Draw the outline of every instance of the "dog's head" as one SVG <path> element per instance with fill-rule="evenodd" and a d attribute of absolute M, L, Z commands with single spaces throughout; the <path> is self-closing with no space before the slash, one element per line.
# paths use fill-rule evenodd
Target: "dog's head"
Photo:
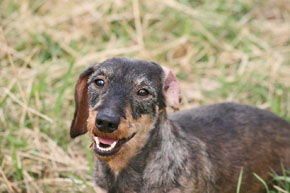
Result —
<path fill-rule="evenodd" d="M 81 74 L 75 88 L 75 100 L 76 108 L 71 127 L 70 134 L 73 138 L 77 136 L 86 133 L 88 129 L 93 136 L 94 148 L 98 158 L 106 161 L 124 153 L 143 146 L 148 138 L 150 130 L 154 128 L 154 125 L 160 113 L 165 112 L 166 105 L 178 110 L 180 102 L 180 92 L 179 85 L 175 76 L 169 69 L 162 67 L 156 63 L 133 59 L 123 58 L 112 58 L 101 63 L 92 65 Z"/>

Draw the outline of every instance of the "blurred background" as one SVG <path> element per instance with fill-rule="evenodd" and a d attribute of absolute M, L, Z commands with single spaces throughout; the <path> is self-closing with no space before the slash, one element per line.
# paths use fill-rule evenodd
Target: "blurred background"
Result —
<path fill-rule="evenodd" d="M 69 130 L 74 108 L 74 86 L 79 74 L 93 62 L 99 62 L 114 56 L 125 56 L 154 61 L 170 68 L 176 73 L 181 83 L 183 100 L 182 109 L 186 108 L 225 101 L 232 101 L 255 106 L 272 111 L 290 121 L 290 0 L 138 0 L 37 0 L 0 0 L 0 192 L 93 192 L 93 179 L 94 157 L 89 147 L 91 139 L 86 135 L 73 140 L 69 136 Z M 274 181 L 280 178 L 279 185 L 272 192 L 290 192 L 290 178 L 275 176 Z M 285 171 L 285 175 L 290 176 L 290 171 Z"/>

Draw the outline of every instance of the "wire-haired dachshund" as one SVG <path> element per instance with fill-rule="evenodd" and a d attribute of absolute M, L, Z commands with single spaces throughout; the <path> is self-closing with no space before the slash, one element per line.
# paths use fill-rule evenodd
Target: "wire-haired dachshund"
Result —
<path fill-rule="evenodd" d="M 257 175 L 268 183 L 271 179 L 271 171 L 281 175 L 281 166 L 290 169 L 290 123 L 270 112 L 253 107 L 234 103 L 222 103 L 176 112 L 171 114 L 167 113 L 166 106 L 178 110 L 181 101 L 179 84 L 176 77 L 172 71 L 155 63 L 141 60 L 117 57 L 92 65 L 81 74 L 75 88 L 75 111 L 70 132 L 71 137 L 74 138 L 89 131 L 92 137 L 94 152 L 97 158 L 95 177 L 97 193 L 232 193 L 236 192 L 240 172 L 243 170 L 241 189 L 241 193 L 260 193 L 265 192 L 264 185 L 257 179 Z"/>

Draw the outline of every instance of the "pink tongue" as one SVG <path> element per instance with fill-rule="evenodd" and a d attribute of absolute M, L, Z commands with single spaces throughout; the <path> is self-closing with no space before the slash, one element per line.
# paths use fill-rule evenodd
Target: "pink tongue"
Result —
<path fill-rule="evenodd" d="M 99 142 L 105 144 L 110 145 L 114 143 L 116 140 L 117 142 L 117 140 L 106 138 L 98 137 Z"/>

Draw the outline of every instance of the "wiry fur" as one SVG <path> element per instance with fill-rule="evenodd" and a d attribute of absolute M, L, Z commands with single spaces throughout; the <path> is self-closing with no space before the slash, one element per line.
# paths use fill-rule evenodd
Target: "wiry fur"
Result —
<path fill-rule="evenodd" d="M 95 181 L 99 192 L 116 193 L 208 193 L 224 193 L 235 192 L 238 178 L 242 167 L 244 172 L 241 193 L 262 193 L 264 189 L 263 185 L 253 176 L 253 172 L 269 182 L 271 170 L 280 173 L 282 162 L 286 168 L 290 168 L 290 126 L 288 122 L 269 112 L 248 106 L 234 103 L 222 103 L 174 113 L 168 117 L 166 110 L 167 99 L 169 95 L 164 88 L 164 72 L 158 64 L 139 60 L 124 58 L 114 58 L 93 66 L 93 70 L 85 71 L 92 73 L 88 76 L 86 72 L 80 78 L 81 87 L 76 86 L 77 92 L 86 91 L 88 96 L 82 104 L 87 104 L 89 112 L 87 126 L 92 135 L 108 137 L 116 139 L 127 138 L 135 134 L 133 138 L 126 142 L 116 154 L 109 156 L 103 156 L 97 155 L 98 159 L 96 164 Z M 95 120 L 98 112 L 109 109 L 121 116 L 121 121 L 117 130 L 111 133 L 101 133 L 95 125 Z M 145 88 L 150 91 L 150 95 L 142 98 L 136 95 L 136 91 L 141 88 Z M 71 132 L 73 137 L 84 133 L 83 129 L 78 131 L 80 121 L 77 126 L 72 124 Z M 96 87 L 93 82 L 99 77 L 106 81 L 106 86 L 100 89 Z M 74 119 L 78 119 L 78 115 L 82 116 L 80 120 L 84 120 L 83 113 L 75 113 Z M 88 82 L 88 90 L 84 89 L 84 79 Z M 79 94 L 75 96 L 84 96 Z"/>
<path fill-rule="evenodd" d="M 141 152 L 140 152 L 128 163 L 127 167 L 116 176 L 114 174 L 107 165 L 98 161 L 98 166 L 95 177 L 97 184 L 104 189 L 109 190 L 108 192 L 150 192 L 154 193 L 165 192 L 187 193 L 193 190 L 197 192 L 202 192 L 205 190 L 211 191 L 214 177 L 213 173 L 211 173 L 211 164 L 207 153 L 206 153 L 204 144 L 196 138 L 188 139 L 183 132 L 173 131 L 177 129 L 167 120 L 152 132 L 149 140 Z M 195 159 L 195 164 L 203 166 L 203 167 L 198 168 L 191 162 Z"/>

